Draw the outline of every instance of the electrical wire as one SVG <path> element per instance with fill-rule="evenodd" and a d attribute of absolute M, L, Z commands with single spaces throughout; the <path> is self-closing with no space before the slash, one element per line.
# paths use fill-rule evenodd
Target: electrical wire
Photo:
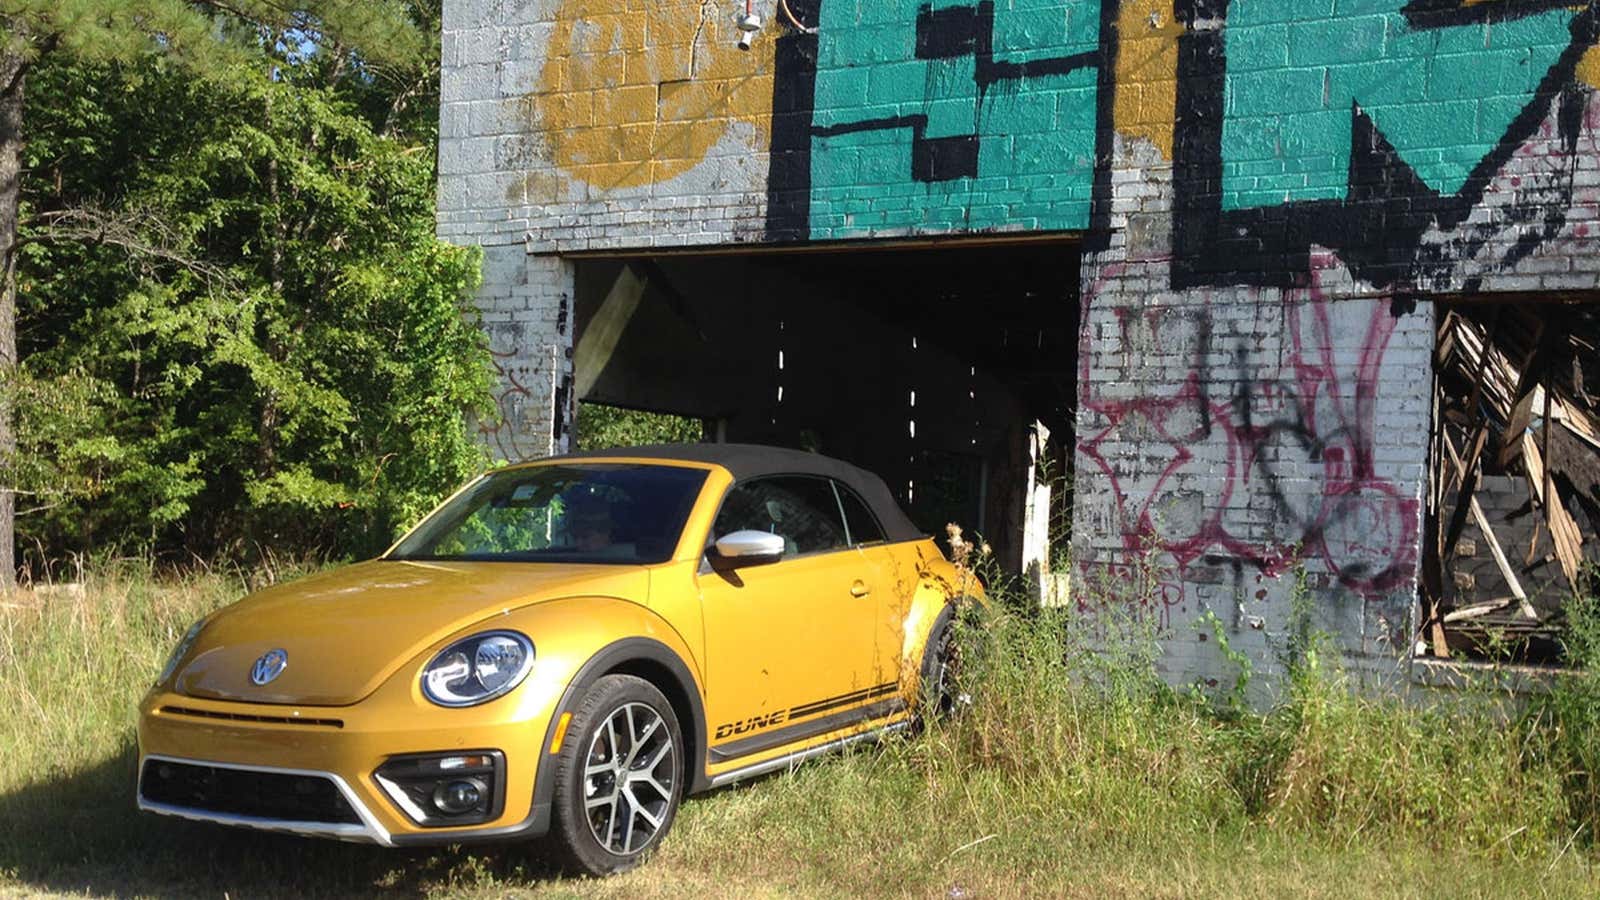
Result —
<path fill-rule="evenodd" d="M 779 4 L 782 11 L 793 27 L 804 34 L 810 35 L 814 35 L 818 33 L 817 27 L 808 27 L 802 24 L 795 15 L 790 8 L 787 0 L 779 0 Z M 752 0 L 746 0 L 748 4 Z"/>

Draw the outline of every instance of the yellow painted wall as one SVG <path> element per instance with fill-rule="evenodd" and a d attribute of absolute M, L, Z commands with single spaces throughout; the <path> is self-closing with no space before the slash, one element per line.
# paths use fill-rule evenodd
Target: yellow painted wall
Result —
<path fill-rule="evenodd" d="M 765 149 L 770 138 L 774 42 L 771 28 L 749 51 L 739 50 L 730 4 L 681 0 L 566 0 L 561 5 L 538 88 L 529 98 L 536 126 L 548 148 L 552 161 L 569 176 L 605 190 L 658 183 L 689 171 L 738 124 L 755 151 Z"/>
<path fill-rule="evenodd" d="M 1119 52 L 1116 62 L 1115 129 L 1124 136 L 1148 140 L 1168 160 L 1172 155 L 1177 82 L 1178 40 L 1184 29 L 1174 17 L 1172 0 L 1124 0 L 1118 19 Z"/>

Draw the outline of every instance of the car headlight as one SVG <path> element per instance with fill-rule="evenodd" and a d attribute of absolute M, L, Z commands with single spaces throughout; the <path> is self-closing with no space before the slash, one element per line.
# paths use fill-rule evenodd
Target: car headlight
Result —
<path fill-rule="evenodd" d="M 197 639 L 203 627 L 205 619 L 203 619 L 191 625 L 172 652 L 164 666 L 156 683 L 161 684 L 165 683 L 171 678 L 180 662 L 187 654 Z"/>
<path fill-rule="evenodd" d="M 433 703 L 448 707 L 462 707 L 480 704 L 506 694 L 520 684 L 531 669 L 535 654 L 533 644 L 525 635 L 510 631 L 494 631 L 483 633 L 455 642 L 436 655 L 422 671 L 421 684 L 424 695 Z"/>

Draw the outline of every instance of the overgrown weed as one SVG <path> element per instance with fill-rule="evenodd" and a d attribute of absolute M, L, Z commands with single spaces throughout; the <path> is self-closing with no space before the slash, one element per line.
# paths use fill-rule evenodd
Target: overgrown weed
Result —
<path fill-rule="evenodd" d="M 1080 610 L 1017 611 L 1016 600 L 1005 598 L 963 619 L 961 688 L 974 698 L 967 714 L 928 734 L 914 758 L 929 784 L 989 778 L 1019 788 L 1019 796 L 1050 797 L 1034 814 L 1059 822 L 1160 822 L 1164 833 L 1242 833 L 1263 829 L 1328 846 L 1395 839 L 1428 847 L 1517 859 L 1554 855 L 1572 844 L 1574 833 L 1593 835 L 1596 820 L 1595 767 L 1600 758 L 1600 682 L 1589 672 L 1564 680 L 1548 698 L 1523 708 L 1498 696 L 1482 702 L 1422 704 L 1363 692 L 1334 664 L 1328 638 L 1310 627 L 1309 597 L 1302 584 L 1294 597 L 1287 643 L 1278 650 L 1288 674 L 1275 707 L 1259 712 L 1244 706 L 1242 688 L 1249 671 L 1219 692 L 1173 689 L 1157 674 L 1158 638 L 1135 603 L 1102 602 L 1090 618 Z M 1600 655 L 1600 628 L 1592 600 L 1573 609 L 1578 651 Z"/>
<path fill-rule="evenodd" d="M 1557 678 L 1550 692 L 1533 704 L 1529 716 L 1537 727 L 1530 729 L 1529 746 L 1542 765 L 1561 771 L 1569 824 L 1573 827 L 1573 841 L 1592 848 L 1600 844 L 1600 571 L 1591 565 L 1580 580 L 1580 588 L 1567 605 L 1564 654 L 1572 670 Z"/>

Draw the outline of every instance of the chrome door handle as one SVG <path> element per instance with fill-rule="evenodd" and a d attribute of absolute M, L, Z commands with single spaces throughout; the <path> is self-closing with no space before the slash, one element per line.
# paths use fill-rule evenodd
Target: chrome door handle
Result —
<path fill-rule="evenodd" d="M 864 582 L 857 580 L 851 587 L 850 592 L 853 597 L 862 598 L 869 595 L 870 590 Z"/>

